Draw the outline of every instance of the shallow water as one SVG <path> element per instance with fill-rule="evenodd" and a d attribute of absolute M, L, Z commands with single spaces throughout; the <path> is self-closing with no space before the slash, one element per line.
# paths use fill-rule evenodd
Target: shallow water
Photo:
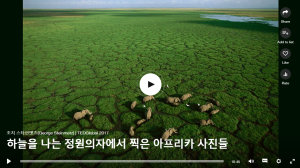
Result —
<path fill-rule="evenodd" d="M 208 14 L 200 14 L 200 17 L 204 18 L 208 18 L 221 20 L 225 20 L 235 22 L 256 22 L 264 24 L 268 24 L 270 26 L 274 27 L 278 27 L 278 21 L 271 21 L 265 20 L 261 20 L 262 17 L 253 17 L 241 16 L 225 15 Z"/>

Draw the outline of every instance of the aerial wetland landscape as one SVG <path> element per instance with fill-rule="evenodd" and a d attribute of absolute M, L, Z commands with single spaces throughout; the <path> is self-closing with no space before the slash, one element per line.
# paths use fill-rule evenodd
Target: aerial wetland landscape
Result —
<path fill-rule="evenodd" d="M 23 151 L 24 160 L 166 160 L 225 160 L 224 163 L 102 163 L 26 163 L 23 167 L 132 167 L 153 167 L 157 168 L 178 167 L 231 167 L 238 166 L 230 160 L 240 160 L 239 167 L 250 167 L 256 165 L 263 158 L 268 158 L 270 162 L 259 167 L 277 167 L 278 147 L 278 28 L 265 23 L 249 21 L 239 22 L 203 17 L 205 15 L 225 15 L 249 17 L 258 17 L 267 21 L 276 21 L 278 17 L 278 10 L 212 10 L 190 9 L 163 9 L 83 10 L 23 10 L 23 131 L 63 132 L 80 131 L 110 131 L 104 135 L 23 135 L 26 142 L 31 138 L 37 139 L 37 149 L 33 150 L 27 149 Z M 139 77 L 146 72 L 156 72 L 162 76 L 164 84 L 160 93 L 151 100 L 144 103 L 138 85 Z M 68 149 L 64 143 L 66 138 L 83 139 L 126 139 L 126 148 L 119 146 L 114 149 L 110 147 L 100 148 Z M 177 129 L 168 139 L 194 139 L 193 150 L 189 145 L 182 149 L 177 147 L 161 149 L 153 144 L 154 139 L 162 138 L 162 134 L 169 128 Z M 198 147 L 199 139 L 214 139 L 227 138 L 227 149 L 213 149 Z M 129 146 L 130 138 L 149 138 L 149 150 Z M 209 102 L 211 98 L 218 100 L 220 105 L 214 106 L 214 110 L 219 109 L 219 113 L 213 114 L 209 111 L 201 112 L 198 107 Z M 59 150 L 40 145 L 41 140 L 47 141 L 47 137 L 62 142 Z M 176 105 L 166 103 L 166 97 L 180 97 L 188 92 L 192 96 Z M 74 114 L 85 108 L 92 112 L 93 118 L 89 120 L 90 114 L 79 120 L 73 120 Z M 150 106 L 152 113 L 150 120 L 138 125 L 138 121 L 145 118 L 145 114 Z M 200 120 L 210 120 L 215 124 L 201 125 Z M 256 164 L 248 164 L 248 159 L 258 160 Z M 132 110 L 130 104 L 136 100 L 136 107 Z M 130 135 L 129 130 L 133 126 L 134 136 Z"/>

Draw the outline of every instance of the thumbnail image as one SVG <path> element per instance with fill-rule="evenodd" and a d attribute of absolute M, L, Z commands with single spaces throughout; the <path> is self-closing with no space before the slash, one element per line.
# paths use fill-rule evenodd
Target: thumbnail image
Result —
<path fill-rule="evenodd" d="M 157 168 L 176 167 L 249 167 L 255 164 L 261 167 L 277 167 L 278 151 L 278 73 L 278 15 L 278 9 L 218 9 L 174 8 L 154 8 L 144 9 L 133 8 L 129 9 L 23 9 L 23 131 L 35 132 L 22 136 L 25 141 L 36 139 L 36 149 L 24 149 L 23 160 L 224 160 L 224 163 L 92 163 L 24 163 L 24 167 L 153 167 Z M 162 81 L 159 93 L 152 95 L 143 94 L 139 85 L 140 78 L 147 73 L 157 74 Z M 269 164 L 262 164 L 263 158 L 269 158 Z M 154 87 L 155 83 L 148 82 L 148 87 Z M 53 140 L 62 144 L 53 146 Z M 249 158 L 256 161 L 252 164 L 248 163 Z M 97 142 L 96 139 L 103 139 L 104 143 Z M 132 138 L 139 138 L 134 144 Z M 155 143 L 163 143 L 162 147 Z M 73 139 L 73 146 L 69 143 Z"/>

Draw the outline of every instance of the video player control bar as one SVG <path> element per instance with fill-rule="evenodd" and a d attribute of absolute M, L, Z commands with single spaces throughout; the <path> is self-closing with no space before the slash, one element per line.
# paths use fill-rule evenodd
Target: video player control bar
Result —
<path fill-rule="evenodd" d="M 224 160 L 20 160 L 21 163 L 224 163 Z"/>

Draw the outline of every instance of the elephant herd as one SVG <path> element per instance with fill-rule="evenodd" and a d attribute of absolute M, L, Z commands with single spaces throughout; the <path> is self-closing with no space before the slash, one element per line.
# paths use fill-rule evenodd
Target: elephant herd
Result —
<path fill-rule="evenodd" d="M 213 105 L 220 106 L 220 102 L 212 98 L 209 103 L 207 103 L 204 105 L 200 106 L 199 110 L 200 112 L 204 112 L 209 110 L 212 108 L 214 109 L 209 113 L 211 114 L 215 114 L 219 112 L 219 109 L 216 109 L 215 110 Z M 165 102 L 172 105 L 177 106 L 183 101 L 193 96 L 191 94 L 187 93 L 188 94 L 184 94 L 181 98 L 175 97 L 167 97 Z M 152 112 L 152 110 L 150 106 L 145 113 L 145 119 L 140 119 L 142 120 L 137 121 L 137 125 L 139 126 L 149 120 L 150 120 Z M 173 133 L 177 133 L 175 128 L 168 128 L 170 129 L 166 129 L 164 133 L 162 134 L 162 138 L 165 142 L 172 134 Z M 210 119 L 206 120 L 200 120 L 200 122 L 199 122 L 201 126 L 213 124 L 211 125 L 214 125 L 213 121 Z M 155 99 L 153 96 L 147 96 L 143 98 L 143 101 L 144 103 Z M 129 131 L 129 135 L 134 136 L 134 128 L 135 127 L 131 126 Z M 131 109 L 133 109 L 136 107 L 137 103 L 138 102 L 134 101 L 131 104 Z"/>
<path fill-rule="evenodd" d="M 208 111 L 212 108 L 214 109 L 209 112 L 213 115 L 219 112 L 219 109 L 215 109 L 214 108 L 214 105 L 219 106 L 220 106 L 220 102 L 214 99 L 212 97 L 209 102 L 204 105 L 200 106 L 199 110 L 200 112 L 204 112 Z M 193 96 L 191 94 L 187 93 L 188 94 L 184 94 L 181 98 L 175 97 L 167 97 L 165 101 L 167 103 L 172 105 L 177 106 L 182 102 Z M 91 121 L 93 117 L 92 113 L 87 109 L 85 109 L 80 112 L 76 112 L 74 115 L 73 119 L 77 121 L 85 117 L 87 113 L 89 116 L 90 114 L 89 120 Z M 152 113 L 152 111 L 151 107 L 148 107 L 147 111 L 145 113 L 145 119 L 140 119 L 142 120 L 137 121 L 137 125 L 139 126 L 147 121 L 149 121 L 151 117 Z M 173 133 L 177 133 L 175 128 L 171 128 L 164 130 L 166 131 L 162 134 L 162 138 L 165 142 Z M 214 122 L 210 119 L 206 120 L 200 120 L 199 124 L 202 126 L 213 124 L 214 126 Z M 156 99 L 152 96 L 147 96 L 143 98 L 143 103 Z M 134 128 L 135 127 L 131 126 L 129 132 L 130 136 L 134 136 Z M 131 109 L 134 109 L 138 103 L 135 101 L 131 103 Z"/>

